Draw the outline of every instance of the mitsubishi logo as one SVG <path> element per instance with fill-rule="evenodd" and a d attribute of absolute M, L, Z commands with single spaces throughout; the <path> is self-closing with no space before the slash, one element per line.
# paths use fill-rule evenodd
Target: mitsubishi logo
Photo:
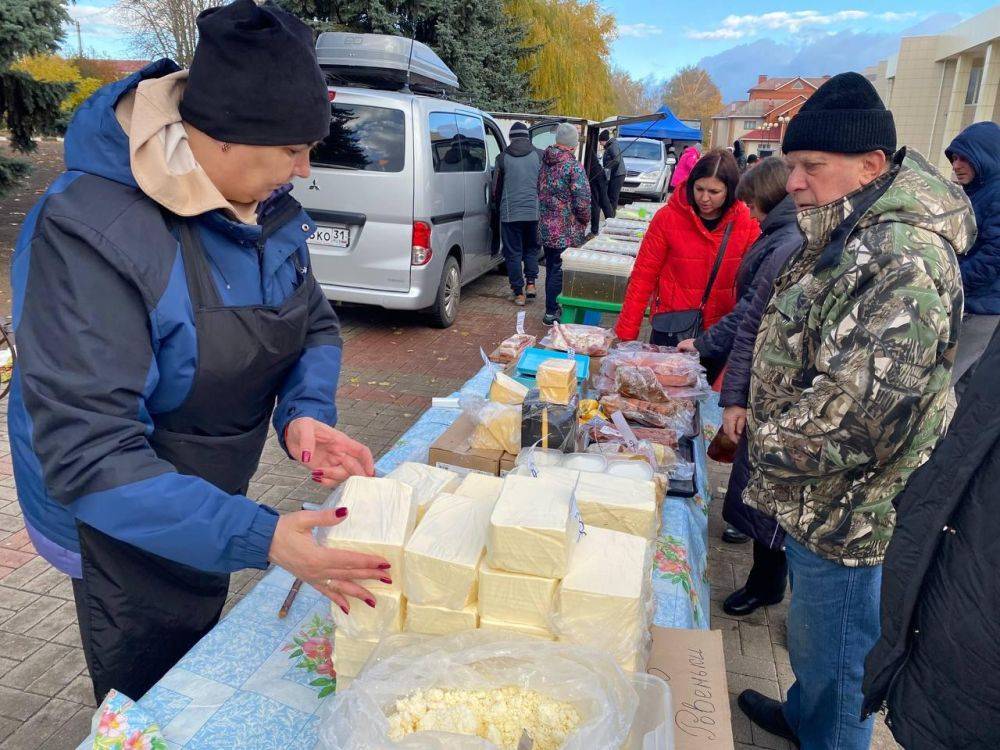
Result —
<path fill-rule="evenodd" d="M 317 184 L 315 179 L 313 179 L 312 182 L 308 188 L 310 190 L 320 190 L 319 186 Z"/>

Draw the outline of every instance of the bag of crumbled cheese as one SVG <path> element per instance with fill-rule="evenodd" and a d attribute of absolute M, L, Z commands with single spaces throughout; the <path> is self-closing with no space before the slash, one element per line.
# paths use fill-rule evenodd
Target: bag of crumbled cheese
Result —
<path fill-rule="evenodd" d="M 533 750 L 592 750 L 596 748 L 619 748 L 626 741 L 638 707 L 638 698 L 631 681 L 608 655 L 579 646 L 531 639 L 519 639 L 503 632 L 475 630 L 442 637 L 428 637 L 405 634 L 384 638 L 351 686 L 328 700 L 321 709 L 320 747 L 324 750 L 516 750 L 523 731 L 533 739 Z"/>

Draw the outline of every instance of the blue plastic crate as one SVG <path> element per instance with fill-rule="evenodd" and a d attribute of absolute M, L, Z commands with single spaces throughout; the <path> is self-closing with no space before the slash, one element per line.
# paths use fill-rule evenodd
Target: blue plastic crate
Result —
<path fill-rule="evenodd" d="M 533 347 L 525 350 L 522 354 L 516 369 L 518 375 L 534 377 L 537 373 L 539 365 L 546 360 L 555 359 L 568 359 L 568 353 L 560 351 L 549 350 Z M 578 354 L 574 356 L 577 363 L 577 375 L 578 381 L 584 380 L 589 376 L 590 356 Z"/>

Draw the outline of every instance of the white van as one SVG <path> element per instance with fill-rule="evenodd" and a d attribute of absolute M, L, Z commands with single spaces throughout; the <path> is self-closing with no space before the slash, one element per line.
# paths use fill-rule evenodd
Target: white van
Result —
<path fill-rule="evenodd" d="M 499 227 L 490 194 L 494 164 L 507 142 L 500 128 L 487 113 L 445 98 L 457 88 L 457 78 L 427 46 L 401 37 L 335 32 L 321 34 L 317 42 L 317 57 L 330 82 L 331 126 L 330 136 L 312 152 L 310 178 L 296 181 L 295 194 L 319 227 L 309 241 L 314 273 L 327 297 L 334 301 L 426 312 L 432 324 L 446 328 L 456 320 L 462 286 L 496 267 L 501 261 Z"/>

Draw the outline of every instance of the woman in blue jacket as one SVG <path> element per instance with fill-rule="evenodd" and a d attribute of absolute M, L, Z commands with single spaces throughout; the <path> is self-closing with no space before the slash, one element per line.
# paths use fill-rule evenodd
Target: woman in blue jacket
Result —
<path fill-rule="evenodd" d="M 1000 126 L 993 122 L 980 122 L 969 126 L 954 139 L 945 153 L 952 164 L 955 178 L 963 187 L 973 206 L 977 227 L 977 240 L 967 253 L 959 259 L 965 295 L 965 312 L 952 376 L 957 395 L 961 397 L 978 362 L 990 341 L 1000 319 Z"/>
<path fill-rule="evenodd" d="M 72 578 L 85 655 L 99 702 L 112 687 L 138 700 L 220 618 L 231 571 L 277 563 L 318 588 L 347 611 L 349 597 L 372 599 L 357 581 L 388 576 L 383 558 L 318 547 L 311 529 L 342 521 L 343 511 L 279 515 L 245 496 L 272 422 L 287 454 L 313 469 L 313 479 L 330 486 L 350 475 L 373 475 L 371 452 L 337 430 L 334 399 L 342 357 L 338 321 L 311 272 L 307 243 L 315 226 L 287 190 L 291 177 L 309 175 L 309 148 L 329 133 L 329 102 L 307 26 L 273 7 L 238 1 L 200 14 L 200 42 L 189 72 L 164 59 L 95 93 L 76 113 L 65 139 L 66 169 L 26 218 L 13 258 L 14 322 L 19 350 L 8 413 L 14 472 L 26 527 L 39 554 Z"/>
<path fill-rule="evenodd" d="M 723 604 L 724 611 L 733 616 L 748 615 L 763 605 L 775 604 L 783 598 L 786 586 L 787 568 L 783 549 L 784 533 L 775 520 L 743 504 L 742 497 L 750 472 L 745 431 L 751 365 L 757 330 L 776 278 L 788 261 L 803 245 L 803 237 L 797 224 L 795 206 L 785 189 L 789 170 L 780 157 L 768 157 L 742 177 L 737 190 L 737 197 L 748 204 L 752 216 L 761 223 L 761 236 L 746 252 L 737 276 L 738 303 L 730 313 L 694 340 L 681 342 L 680 348 L 697 351 L 702 359 L 727 362 L 720 401 L 724 409 L 724 429 L 732 441 L 738 445 L 724 505 L 723 517 L 730 526 L 724 539 L 738 541 L 737 534 L 752 537 L 754 563 L 745 585 L 730 595 Z"/>

